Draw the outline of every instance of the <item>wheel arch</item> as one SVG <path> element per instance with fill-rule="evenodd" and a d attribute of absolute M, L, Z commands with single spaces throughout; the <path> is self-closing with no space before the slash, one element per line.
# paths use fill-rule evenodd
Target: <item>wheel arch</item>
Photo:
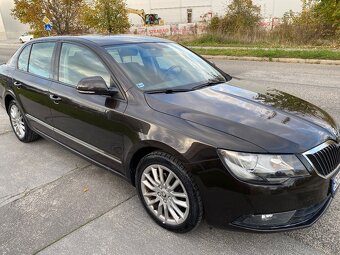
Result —
<path fill-rule="evenodd" d="M 13 96 L 15 95 L 9 92 L 7 92 L 4 97 L 4 102 L 6 111 L 8 114 L 8 111 L 9 105 L 12 100 L 16 100 L 15 96 Z"/>
<path fill-rule="evenodd" d="M 128 153 L 126 163 L 127 161 L 127 177 L 135 187 L 135 177 L 136 171 L 138 164 L 142 158 L 151 153 L 155 151 L 161 151 L 169 154 L 175 157 L 183 163 L 188 163 L 188 161 L 180 152 L 166 144 L 156 141 L 145 141 L 141 144 L 140 144 L 133 149 Z"/>

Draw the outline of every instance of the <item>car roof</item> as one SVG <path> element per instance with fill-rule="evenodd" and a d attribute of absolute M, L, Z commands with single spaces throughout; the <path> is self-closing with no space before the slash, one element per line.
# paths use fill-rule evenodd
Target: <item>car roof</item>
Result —
<path fill-rule="evenodd" d="M 143 36 L 131 35 L 113 35 L 109 36 L 95 35 L 84 35 L 80 36 L 54 36 L 37 39 L 33 41 L 39 41 L 52 40 L 50 39 L 57 40 L 80 41 L 81 41 L 85 42 L 90 41 L 100 46 L 113 45 L 117 45 L 135 43 L 159 43 L 172 42 L 172 41 L 160 38 L 154 37 Z"/>

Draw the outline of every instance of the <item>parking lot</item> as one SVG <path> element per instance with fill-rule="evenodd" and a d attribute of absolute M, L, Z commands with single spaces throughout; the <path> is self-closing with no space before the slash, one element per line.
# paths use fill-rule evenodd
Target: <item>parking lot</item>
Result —
<path fill-rule="evenodd" d="M 60 146 L 43 139 L 30 144 L 20 143 L 12 132 L 5 109 L 0 108 L 0 254 L 187 254 L 340 254 L 340 193 L 324 216 L 312 228 L 282 233 L 264 234 L 238 232 L 209 226 L 204 222 L 195 230 L 186 234 L 174 234 L 157 226 L 144 211 L 132 186 L 119 177 L 86 161 Z M 235 77 L 231 83 L 245 88 L 261 90 L 268 88 L 275 88 L 296 95 L 321 107 L 328 112 L 340 123 L 340 66 L 324 65 L 292 64 L 265 62 L 228 61 L 215 60 L 216 65 Z M 9 42 L 0 44 L 0 62 L 6 61 L 19 45 Z"/>

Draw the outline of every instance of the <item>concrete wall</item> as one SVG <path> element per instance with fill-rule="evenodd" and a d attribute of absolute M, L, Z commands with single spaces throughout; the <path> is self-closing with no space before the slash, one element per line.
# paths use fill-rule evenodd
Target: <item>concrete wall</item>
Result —
<path fill-rule="evenodd" d="M 30 31 L 29 30 L 29 26 L 27 25 L 22 24 L 17 20 L 15 20 L 11 15 L 10 16 L 11 10 L 14 6 L 14 4 L 13 0 L 0 0 L 0 40 L 12 39 L 16 39 L 17 38 L 24 32 Z"/>
<path fill-rule="evenodd" d="M 160 36 L 181 35 L 192 35 L 196 34 L 198 35 L 203 34 L 207 32 L 207 23 L 203 23 L 202 22 L 198 23 L 192 23 L 174 24 L 170 25 L 148 26 L 131 26 L 129 30 L 130 33 L 133 34 L 145 35 L 154 36 Z"/>

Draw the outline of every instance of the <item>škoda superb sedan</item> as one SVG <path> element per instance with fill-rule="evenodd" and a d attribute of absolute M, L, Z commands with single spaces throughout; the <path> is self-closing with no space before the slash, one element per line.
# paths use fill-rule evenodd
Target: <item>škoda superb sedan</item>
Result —
<path fill-rule="evenodd" d="M 0 65 L 0 101 L 7 112 L 15 135 L 21 142 L 32 142 L 41 136 L 56 142 L 98 165 L 124 177 L 136 187 L 143 206 L 156 223 L 170 231 L 184 232 L 194 229 L 204 216 L 208 223 L 258 231 L 277 231 L 311 226 L 324 213 L 339 187 L 340 151 L 339 127 L 326 112 L 307 102 L 286 93 L 274 90 L 261 93 L 245 90 L 232 85 L 231 77 L 209 62 L 185 48 L 171 41 L 154 38 L 127 36 L 84 36 L 80 37 L 52 37 L 34 40 L 23 45 L 6 64 Z"/>

